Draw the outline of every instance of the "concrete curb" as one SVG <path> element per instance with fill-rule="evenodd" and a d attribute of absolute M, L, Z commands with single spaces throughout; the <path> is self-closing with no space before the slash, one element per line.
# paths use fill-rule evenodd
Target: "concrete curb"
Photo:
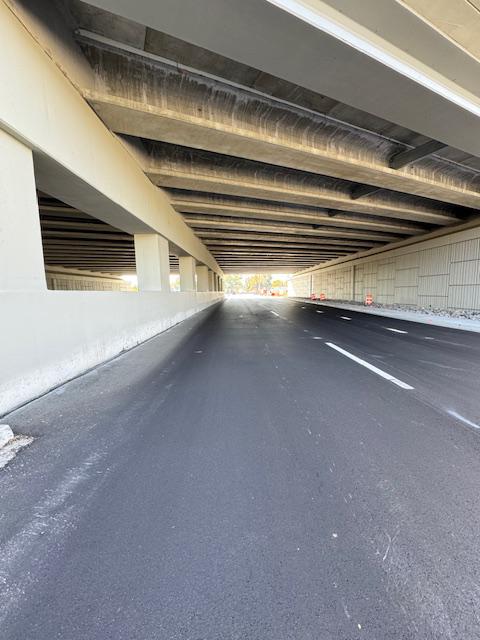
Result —
<path fill-rule="evenodd" d="M 30 436 L 15 435 L 9 425 L 5 424 L 0 424 L 0 470 L 2 469 L 15 457 L 19 450 L 33 442 L 34 438 Z"/>
<path fill-rule="evenodd" d="M 13 431 L 12 430 L 10 426 L 6 424 L 0 424 L 0 449 L 1 449 L 11 441 L 14 437 Z"/>
<path fill-rule="evenodd" d="M 323 302 L 306 299 L 291 297 L 290 300 L 303 304 L 306 303 L 321 306 L 333 307 L 346 310 L 386 317 L 395 319 L 427 324 L 433 326 L 438 326 L 480 333 L 480 321 L 454 318 L 426 314 L 422 314 L 415 312 L 409 312 L 387 309 L 367 308 L 355 305 L 344 303 L 337 303 L 334 301 L 327 301 Z"/>

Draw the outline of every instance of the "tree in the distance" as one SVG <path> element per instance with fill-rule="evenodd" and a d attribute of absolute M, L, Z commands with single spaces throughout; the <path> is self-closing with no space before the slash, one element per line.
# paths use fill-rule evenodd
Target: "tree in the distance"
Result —
<path fill-rule="evenodd" d="M 250 293 L 260 294 L 265 293 L 269 293 L 271 286 L 272 279 L 271 275 L 267 274 L 255 274 L 247 277 L 245 285 L 246 291 Z"/>
<path fill-rule="evenodd" d="M 236 294 L 244 292 L 244 285 L 243 278 L 238 274 L 226 274 L 224 278 L 224 289 L 225 293 L 230 294 Z"/>

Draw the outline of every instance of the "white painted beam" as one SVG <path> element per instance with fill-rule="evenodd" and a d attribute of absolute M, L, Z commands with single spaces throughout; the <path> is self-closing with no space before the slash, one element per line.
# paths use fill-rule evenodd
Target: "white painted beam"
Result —
<path fill-rule="evenodd" d="M 0 130 L 0 291 L 29 290 L 46 289 L 46 284 L 38 206 L 36 195 L 32 152 L 23 144 L 4 131 Z"/>

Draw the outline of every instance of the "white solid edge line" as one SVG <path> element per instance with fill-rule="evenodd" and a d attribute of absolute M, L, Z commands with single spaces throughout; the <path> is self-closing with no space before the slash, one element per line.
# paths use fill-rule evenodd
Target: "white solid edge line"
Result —
<path fill-rule="evenodd" d="M 447 413 L 451 416 L 462 422 L 467 425 L 476 429 L 480 429 L 480 425 L 477 424 L 464 417 L 460 414 L 457 412 L 453 410 L 447 410 Z"/>
<path fill-rule="evenodd" d="M 362 359 L 339 347 L 333 343 L 328 342 L 324 344 L 326 344 L 331 348 L 337 351 L 343 355 L 363 366 L 380 376 L 405 390 L 412 390 L 415 388 L 400 380 L 378 368 Z"/>
<path fill-rule="evenodd" d="M 408 331 L 396 329 L 395 328 L 385 327 L 385 329 L 390 331 L 393 332 L 401 334 L 408 334 Z"/>

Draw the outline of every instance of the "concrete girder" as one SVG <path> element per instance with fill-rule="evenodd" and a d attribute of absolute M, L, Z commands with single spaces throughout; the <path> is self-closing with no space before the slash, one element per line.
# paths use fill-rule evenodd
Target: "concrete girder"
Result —
<path fill-rule="evenodd" d="M 317 266 L 312 264 L 307 266 L 298 265 L 284 262 L 274 263 L 265 265 L 255 264 L 237 265 L 225 266 L 224 271 L 232 273 L 270 273 L 275 272 L 288 273 L 295 272 Z"/>
<path fill-rule="evenodd" d="M 311 263 L 315 264 L 317 262 L 321 260 L 321 258 L 298 258 L 286 256 L 264 256 L 266 257 L 252 256 L 254 257 L 242 258 L 225 258 L 221 260 L 221 264 L 243 264 L 254 263 L 258 264 L 267 263 L 274 263 L 277 259 L 297 264 Z"/>
<path fill-rule="evenodd" d="M 234 264 L 241 264 L 251 262 L 261 263 L 264 262 L 274 262 L 278 258 L 283 260 L 287 260 L 292 263 L 294 262 L 298 264 L 305 263 L 315 263 L 319 258 L 300 258 L 289 256 L 253 256 L 249 257 L 241 257 L 223 258 L 219 260 L 223 263 Z"/>
<path fill-rule="evenodd" d="M 336 251 L 327 253 L 323 251 L 316 251 L 312 252 L 308 251 L 298 251 L 297 249 L 273 251 L 268 249 L 264 251 L 252 251 L 251 255 L 261 255 L 263 252 L 266 255 L 289 255 L 297 257 L 305 256 L 311 258 L 325 259 L 325 260 L 342 255 L 347 255 L 346 252 L 340 251 Z M 251 254 L 241 254 L 234 250 L 233 251 L 221 252 L 215 252 L 215 255 L 221 258 L 222 256 L 226 257 L 240 255 L 238 256 L 249 255 Z"/>
<path fill-rule="evenodd" d="M 345 247 L 352 250 L 368 247 L 377 246 L 383 243 L 373 241 L 353 240 L 346 240 L 339 238 L 332 238 L 314 237 L 295 235 L 281 235 L 267 232 L 259 233 L 244 231 L 220 230 L 222 231 L 207 231 L 199 229 L 195 232 L 198 236 L 206 239 L 211 238 L 217 239 L 220 238 L 232 238 L 242 240 L 247 240 L 268 241 L 280 237 L 282 242 L 287 243 L 289 242 L 294 243 L 300 242 L 323 246 Z"/>
<path fill-rule="evenodd" d="M 59 221 L 58 219 L 51 220 L 44 216 L 42 216 L 42 228 L 48 229 L 49 228 L 57 228 L 61 226 L 63 230 L 79 230 L 98 231 L 102 233 L 109 233 L 113 236 L 118 236 L 124 238 L 128 238 L 128 235 L 124 234 L 119 230 L 100 222 L 77 220 L 63 220 Z"/>
<path fill-rule="evenodd" d="M 281 263 L 274 266 L 268 268 L 266 267 L 256 267 L 253 272 L 257 274 L 262 273 L 268 274 L 275 273 L 295 273 L 302 270 L 302 268 L 298 269 L 295 267 L 291 267 L 287 265 Z M 252 273 L 252 269 L 235 267 L 230 268 L 226 267 L 224 270 L 225 273 L 230 274 L 237 274 Z"/>
<path fill-rule="evenodd" d="M 220 247 L 249 247 L 262 249 L 262 247 L 269 248 L 284 248 L 286 247 L 297 250 L 302 249 L 313 249 L 312 245 L 308 243 L 303 243 L 301 239 L 298 239 L 297 242 L 285 242 L 277 238 L 271 238 L 267 240 L 257 241 L 251 239 L 249 240 L 233 239 L 222 237 L 211 239 L 205 238 L 205 244 L 214 250 Z M 329 250 L 335 252 L 338 250 L 334 248 Z M 347 247 L 343 247 L 343 251 L 347 251 Z"/>
<path fill-rule="evenodd" d="M 261 241 L 232 239 L 227 237 L 220 237 L 215 239 L 205 239 L 206 245 L 215 247 L 230 246 L 261 248 L 262 247 L 283 247 L 287 246 L 291 248 L 296 248 L 313 249 L 309 242 L 304 243 L 300 237 L 297 241 L 292 240 L 292 242 L 286 242 L 279 238 L 275 237 Z"/>
<path fill-rule="evenodd" d="M 479 129 L 480 106 L 477 63 L 467 52 L 400 3 L 394 0 L 362 0 L 272 0 L 260 3 L 256 0 L 209 0 L 208 10 L 196 0 L 163 0 L 160 4 L 149 0 L 90 0 L 95 5 L 219 54 L 401 125 L 476 156 L 480 156 L 480 136 L 471 134 Z M 295 56 L 284 56 L 287 50 L 295 50 Z"/>
<path fill-rule="evenodd" d="M 275 251 L 239 252 L 235 251 L 229 252 L 220 252 L 216 253 L 216 258 L 220 260 L 230 259 L 235 260 L 240 260 L 250 258 L 248 257 L 263 259 L 279 256 L 294 258 L 299 260 L 306 259 L 312 259 L 320 257 L 323 257 L 323 252 L 302 252 L 298 253 L 295 251 L 289 252 L 284 250 L 282 251 Z"/>
<path fill-rule="evenodd" d="M 358 230 L 340 229 L 333 227 L 329 227 L 311 228 L 316 225 L 294 225 L 287 223 L 263 221 L 240 218 L 230 218 L 219 216 L 209 218 L 202 216 L 185 215 L 184 220 L 193 228 L 204 228 L 227 229 L 258 231 L 281 234 L 284 233 L 319 237 L 360 239 L 373 240 L 384 242 L 388 242 L 395 241 L 401 237 L 397 235 L 385 234 Z"/>
<path fill-rule="evenodd" d="M 247 256 L 249 257 L 231 259 L 227 258 L 219 258 L 219 264 L 225 265 L 240 264 L 258 262 L 266 262 L 285 261 L 294 262 L 297 264 L 308 263 L 313 264 L 330 259 L 322 256 L 317 256 L 297 259 L 297 257 L 288 255 L 273 255 L 264 257 L 256 256 Z"/>
<path fill-rule="evenodd" d="M 431 224 L 444 225 L 459 221 L 454 213 L 465 214 L 465 210 L 418 197 L 383 191 L 354 202 L 350 196 L 350 184 L 326 177 L 307 174 L 289 169 L 279 169 L 265 164 L 167 145 L 156 143 L 142 153 L 141 161 L 146 173 L 155 184 L 162 187 L 205 192 L 273 201 L 281 201 L 295 204 L 330 208 L 344 211 Z"/>
<path fill-rule="evenodd" d="M 411 149 L 373 133 L 353 127 L 323 115 L 278 103 L 274 99 L 232 86 L 215 79 L 190 73 L 119 50 L 115 51 L 98 44 L 89 43 L 83 46 L 95 70 L 96 90 L 85 90 L 85 97 L 108 127 L 118 133 L 206 150 L 333 177 L 480 209 L 479 173 L 436 157 L 395 168 L 389 167 L 392 157 Z"/>
<path fill-rule="evenodd" d="M 281 255 L 304 256 L 328 255 L 325 251 L 313 250 L 300 250 L 293 248 L 254 248 L 252 249 L 244 247 L 243 248 L 239 247 L 234 248 L 230 247 L 231 248 L 215 249 L 215 257 L 228 256 L 268 255 L 274 255 L 276 254 Z"/>
<path fill-rule="evenodd" d="M 271 202 L 241 198 L 230 198 L 219 196 L 215 194 L 183 192 L 173 190 L 168 193 L 173 207 L 179 212 L 185 214 L 224 215 L 269 220 L 332 225 L 336 227 L 343 227 L 379 231 L 409 235 L 420 233 L 426 229 L 421 225 L 384 218 L 358 214 L 350 214 L 336 210 L 317 209 L 310 207 L 297 207 L 278 202 Z"/>
<path fill-rule="evenodd" d="M 299 264 L 303 262 L 307 262 L 315 264 L 319 263 L 319 262 L 337 259 L 344 256 L 337 256 L 333 258 L 321 256 L 315 256 L 299 259 L 295 256 L 283 255 L 275 255 L 262 258 L 258 256 L 252 256 L 242 259 L 238 258 L 238 259 L 219 258 L 220 262 L 222 266 L 226 264 L 240 264 L 259 261 L 267 261 L 271 262 L 287 260 Z"/>
<path fill-rule="evenodd" d="M 346 257 L 345 255 L 325 256 L 322 255 L 308 256 L 304 258 L 296 256 L 292 256 L 287 254 L 276 254 L 274 255 L 266 256 L 265 260 L 266 258 L 270 259 L 271 261 L 287 259 L 296 260 L 310 260 L 316 263 L 322 261 L 334 260 L 342 257 Z M 230 263 L 232 262 L 228 257 L 222 258 L 220 255 L 219 259 L 222 264 L 226 262 Z M 243 260 L 250 261 L 254 261 L 258 256 L 253 255 L 246 258 Z"/>
<path fill-rule="evenodd" d="M 32 150 L 37 188 L 128 233 L 158 233 L 215 270 L 220 270 L 213 257 L 172 207 L 163 192 L 153 188 L 138 164 L 122 143 L 111 134 L 60 69 L 6 4 L 0 2 L 0 40 L 10 55 L 0 57 L 0 128 L 8 132 Z"/>

